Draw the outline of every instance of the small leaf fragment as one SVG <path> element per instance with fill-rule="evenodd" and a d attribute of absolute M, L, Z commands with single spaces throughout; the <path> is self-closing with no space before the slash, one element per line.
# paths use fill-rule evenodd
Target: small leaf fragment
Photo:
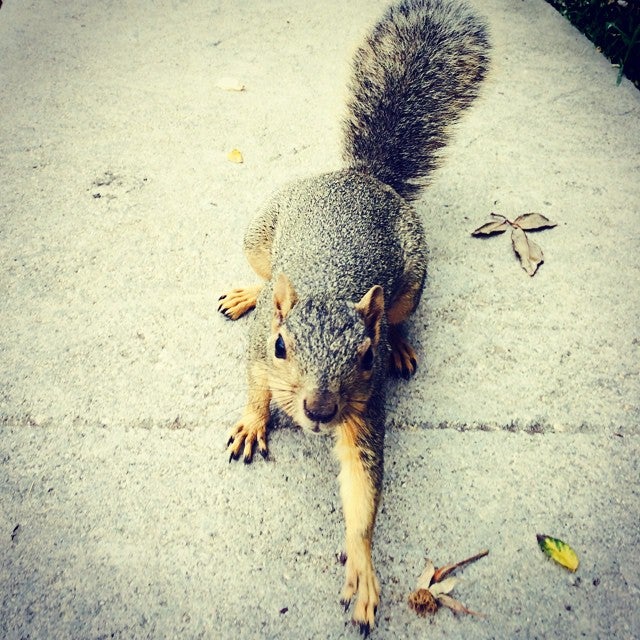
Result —
<path fill-rule="evenodd" d="M 462 613 L 476 616 L 480 617 L 484 617 L 484 615 L 480 613 L 471 610 L 465 607 L 462 603 L 450 596 L 446 595 L 441 595 L 437 597 L 439 603 L 447 607 L 456 613 Z"/>
<path fill-rule="evenodd" d="M 433 582 L 438 582 L 442 580 L 459 566 L 460 566 L 460 563 L 452 563 L 443 566 L 436 569 L 433 576 Z"/>
<path fill-rule="evenodd" d="M 242 82 L 235 78 L 228 77 L 224 77 L 217 80 L 216 86 L 221 89 L 226 91 L 230 91 L 241 92 L 245 90 L 245 86 Z"/>
<path fill-rule="evenodd" d="M 540 230 L 557 226 L 557 223 L 551 221 L 545 216 L 541 214 L 531 212 L 533 213 L 526 213 L 521 215 L 512 222 L 524 230 Z"/>
<path fill-rule="evenodd" d="M 244 162 L 243 156 L 240 150 L 233 148 L 227 155 L 227 160 L 233 163 L 240 164 Z"/>
<path fill-rule="evenodd" d="M 484 236 L 488 236 L 497 234 L 502 233 L 507 230 L 509 226 L 508 222 L 504 219 L 499 219 L 486 223 L 473 231 L 471 235 L 475 237 Z"/>
<path fill-rule="evenodd" d="M 528 275 L 533 276 L 536 272 L 539 266 L 543 261 L 543 254 L 541 248 L 533 241 L 529 239 L 523 229 L 515 225 L 512 229 L 512 242 L 513 248 L 519 258 L 522 268 L 526 271 Z"/>
<path fill-rule="evenodd" d="M 543 552 L 557 563 L 573 572 L 576 571 L 579 565 L 579 560 L 577 554 L 568 544 L 561 540 L 547 535 L 537 534 L 536 537 L 540 548 Z"/>
<path fill-rule="evenodd" d="M 450 577 L 438 582 L 433 583 L 430 588 L 431 593 L 436 597 L 440 597 L 442 594 L 447 594 L 451 592 L 460 579 L 454 577 Z"/>
<path fill-rule="evenodd" d="M 417 584 L 417 589 L 428 589 L 430 586 L 434 577 L 435 569 L 433 562 L 428 558 L 426 566 L 422 573 L 418 579 Z"/>

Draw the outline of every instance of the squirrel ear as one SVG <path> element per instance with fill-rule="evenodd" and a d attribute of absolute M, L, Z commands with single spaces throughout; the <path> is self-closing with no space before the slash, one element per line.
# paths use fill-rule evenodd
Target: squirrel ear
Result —
<path fill-rule="evenodd" d="M 380 325 L 384 311 L 384 296 L 382 286 L 376 285 L 371 288 L 355 306 L 356 310 L 360 313 L 364 320 L 366 328 L 371 337 L 374 347 L 378 344 L 380 333 Z"/>
<path fill-rule="evenodd" d="M 277 277 L 274 284 L 274 290 L 273 295 L 277 321 L 280 324 L 297 301 L 297 296 L 289 279 L 284 273 L 280 273 Z"/>

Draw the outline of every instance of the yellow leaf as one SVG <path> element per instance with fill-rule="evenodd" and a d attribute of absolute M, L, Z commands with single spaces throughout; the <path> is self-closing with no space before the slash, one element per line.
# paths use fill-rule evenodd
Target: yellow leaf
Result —
<path fill-rule="evenodd" d="M 561 540 L 545 535 L 537 534 L 537 538 L 538 544 L 544 553 L 556 562 L 573 572 L 576 571 L 579 565 L 579 560 L 576 553 L 568 544 Z"/>
<path fill-rule="evenodd" d="M 240 150 L 234 148 L 227 154 L 227 158 L 230 162 L 238 164 L 240 164 L 244 162 L 243 156 Z"/>

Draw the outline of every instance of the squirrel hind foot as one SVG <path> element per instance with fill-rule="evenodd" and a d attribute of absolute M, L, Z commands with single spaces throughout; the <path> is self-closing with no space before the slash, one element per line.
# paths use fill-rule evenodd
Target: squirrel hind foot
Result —
<path fill-rule="evenodd" d="M 369 555 L 361 556 L 357 553 L 353 553 L 351 557 L 357 560 L 350 560 L 347 555 L 345 579 L 340 601 L 346 612 L 355 596 L 355 603 L 352 618 L 352 622 L 359 627 L 360 632 L 364 637 L 368 636 L 374 625 L 380 598 L 380 587 Z"/>
<path fill-rule="evenodd" d="M 391 375 L 395 377 L 401 377 L 408 379 L 414 375 L 417 369 L 417 356 L 414 349 L 401 333 L 400 328 L 392 325 L 389 329 L 389 341 L 391 352 L 389 366 Z"/>

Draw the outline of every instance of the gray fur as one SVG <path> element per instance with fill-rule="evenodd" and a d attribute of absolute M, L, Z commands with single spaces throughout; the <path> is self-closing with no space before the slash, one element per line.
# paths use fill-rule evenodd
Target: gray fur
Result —
<path fill-rule="evenodd" d="M 355 55 L 345 128 L 344 156 L 348 164 L 378 178 L 409 200 L 416 198 L 424 180 L 437 166 L 437 152 L 447 142 L 447 129 L 476 96 L 479 84 L 487 72 L 489 44 L 485 26 L 462 3 L 443 0 L 404 0 L 390 7 Z"/>
<path fill-rule="evenodd" d="M 317 326 L 305 336 L 297 336 L 303 343 L 312 341 L 307 350 L 302 350 L 298 357 L 317 360 L 318 364 L 300 362 L 301 367 L 312 368 L 320 363 L 326 368 L 337 368 L 337 350 L 331 350 L 330 345 L 341 341 L 343 350 L 354 353 L 362 338 L 362 321 L 352 306 L 374 285 L 379 284 L 384 289 L 386 307 L 391 305 L 395 297 L 410 280 L 423 281 L 426 273 L 426 246 L 421 222 L 413 209 L 394 191 L 374 178 L 351 170 L 343 170 L 297 181 L 287 186 L 272 198 L 251 224 L 245 238 L 245 250 L 249 253 L 264 250 L 265 240 L 270 249 L 272 276 L 282 272 L 288 276 L 299 299 L 296 316 L 312 310 L 304 303 L 313 298 L 327 311 L 324 318 L 318 317 Z M 271 301 L 273 290 L 269 281 L 259 301 L 256 317 L 265 314 L 261 321 L 263 334 L 252 342 L 250 361 L 259 356 L 270 358 L 271 354 L 265 352 L 273 305 Z M 380 353 L 387 353 L 386 331 L 383 331 Z M 358 332 L 345 331 L 345 326 L 361 326 Z M 262 313 L 260 308 L 265 306 L 269 309 Z M 340 373 L 336 370 L 331 373 L 335 377 Z M 330 375 L 326 370 L 322 377 Z"/>
<path fill-rule="evenodd" d="M 391 189 L 372 178 L 353 171 L 343 170 L 300 180 L 289 185 L 272 197 L 250 226 L 245 236 L 246 253 L 263 251 L 265 243 L 270 247 L 272 277 L 281 272 L 288 276 L 299 299 L 286 322 L 300 347 L 298 363 L 318 378 L 341 387 L 345 361 L 352 357 L 365 336 L 363 322 L 353 307 L 373 285 L 378 284 L 384 289 L 386 305 L 393 301 L 394 293 L 399 291 L 408 277 L 423 279 L 426 268 L 426 251 L 421 224 L 415 212 Z M 267 345 L 273 311 L 273 277 L 266 284 L 258 302 L 255 318 L 260 330 L 251 332 L 249 361 L 272 358 Z M 378 354 L 385 370 L 387 353 L 386 327 L 384 325 Z"/>

